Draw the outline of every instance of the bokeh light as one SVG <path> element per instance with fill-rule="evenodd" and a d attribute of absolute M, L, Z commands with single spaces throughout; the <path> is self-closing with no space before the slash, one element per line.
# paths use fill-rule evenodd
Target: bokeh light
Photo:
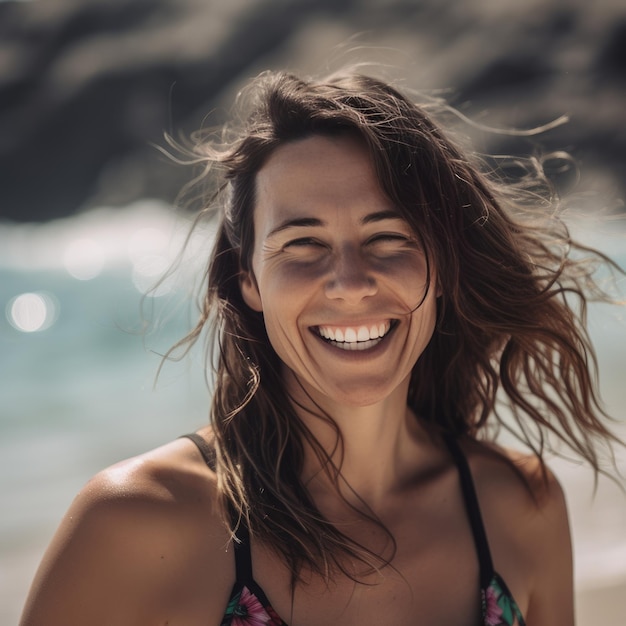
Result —
<path fill-rule="evenodd" d="M 139 229 L 133 233 L 129 240 L 128 247 L 128 254 L 134 265 L 148 256 L 160 254 L 167 249 L 170 242 L 168 236 L 160 229 L 153 227 L 146 227 Z"/>
<path fill-rule="evenodd" d="M 91 280 L 100 274 L 104 266 L 105 256 L 101 245 L 93 239 L 85 238 L 81 238 L 73 241 L 67 246 L 64 256 L 64 266 L 70 275 L 79 280 Z"/>
<path fill-rule="evenodd" d="M 159 297 L 169 294 L 172 290 L 174 280 L 173 276 L 165 274 L 170 266 L 170 262 L 166 256 L 155 254 L 150 254 L 142 257 L 133 263 L 132 278 L 133 283 L 140 293 L 144 294 L 150 297 Z"/>
<path fill-rule="evenodd" d="M 170 293 L 173 288 L 174 276 L 167 273 L 172 266 L 171 239 L 163 230 L 155 227 L 145 227 L 137 230 L 133 233 L 128 242 L 128 255 L 132 264 L 132 281 L 138 291 L 150 297 L 159 297 Z"/>
<path fill-rule="evenodd" d="M 6 313 L 9 323 L 17 330 L 28 333 L 33 332 L 42 331 L 50 327 L 56 320 L 58 316 L 58 304 L 56 298 L 50 294 L 41 292 L 35 293 L 24 293 L 17 296 L 10 301 L 7 307 Z"/>

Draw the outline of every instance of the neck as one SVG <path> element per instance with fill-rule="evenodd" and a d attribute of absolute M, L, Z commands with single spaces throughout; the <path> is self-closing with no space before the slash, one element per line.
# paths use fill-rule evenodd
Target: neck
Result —
<path fill-rule="evenodd" d="M 417 473 L 424 461 L 423 453 L 426 436 L 414 415 L 407 406 L 408 378 L 388 396 L 378 402 L 365 406 L 337 404 L 296 384 L 292 386 L 292 395 L 299 405 L 295 410 L 339 471 L 338 485 L 341 494 L 349 503 L 359 507 L 364 501 L 371 510 L 378 510 L 384 507 L 385 498 L 400 492 Z M 336 491 L 332 486 L 333 482 L 310 445 L 305 445 L 305 459 L 303 473 L 303 481 L 315 499 L 331 500 Z"/>

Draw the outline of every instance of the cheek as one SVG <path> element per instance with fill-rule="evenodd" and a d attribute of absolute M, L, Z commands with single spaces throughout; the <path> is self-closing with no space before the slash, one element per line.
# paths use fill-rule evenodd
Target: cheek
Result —
<path fill-rule="evenodd" d="M 322 263 L 282 262 L 266 263 L 260 268 L 259 279 L 259 287 L 265 310 L 271 308 L 278 309 L 286 307 L 291 308 L 298 303 L 308 300 L 307 296 L 315 293 L 327 271 Z"/>
<path fill-rule="evenodd" d="M 406 250 L 395 254 L 381 255 L 373 255 L 370 260 L 371 268 L 382 275 L 390 277 L 398 277 L 402 276 L 406 278 L 411 277 L 414 279 L 420 277 L 424 278 L 427 274 L 427 265 L 425 256 L 422 252 L 415 250 Z"/>
<path fill-rule="evenodd" d="M 303 356 L 306 352 L 305 345 L 301 336 L 301 332 L 306 332 L 306 329 L 300 330 L 295 322 L 281 314 L 273 311 L 271 315 L 265 318 L 265 326 L 267 335 L 270 343 L 279 360 L 291 370 L 297 370 L 301 365 Z"/>
<path fill-rule="evenodd" d="M 306 311 L 307 302 L 311 292 L 310 285 L 297 274 L 292 272 L 272 272 L 271 280 L 262 281 L 259 286 L 263 307 L 263 313 L 267 334 L 276 352 L 283 358 L 283 352 L 295 343 L 300 343 L 298 322 L 302 313 Z"/>
<path fill-rule="evenodd" d="M 385 279 L 387 283 L 392 289 L 398 299 L 405 303 L 406 307 L 409 311 L 420 310 L 425 310 L 429 308 L 431 302 L 436 301 L 437 291 L 436 279 L 432 276 L 428 280 L 426 269 L 407 262 L 405 264 L 393 267 L 393 271 L 385 272 Z"/>
<path fill-rule="evenodd" d="M 418 298 L 418 306 L 413 310 L 411 318 L 411 329 L 410 333 L 413 337 L 414 345 L 414 349 L 418 357 L 430 341 L 436 328 L 437 314 L 437 307 L 436 284 L 431 280 L 428 293 L 422 301 L 424 291 L 422 289 L 419 294 L 414 294 L 414 298 Z"/>

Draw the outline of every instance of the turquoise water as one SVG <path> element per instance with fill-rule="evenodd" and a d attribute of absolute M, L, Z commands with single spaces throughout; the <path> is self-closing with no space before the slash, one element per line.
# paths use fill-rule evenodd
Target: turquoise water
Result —
<path fill-rule="evenodd" d="M 193 353 L 183 363 L 167 365 L 155 387 L 155 378 L 161 354 L 186 332 L 193 312 L 188 295 L 190 284 L 183 270 L 160 297 L 142 299 L 142 291 L 155 280 L 155 267 L 160 268 L 173 259 L 187 225 L 176 222 L 165 207 L 146 203 L 123 212 L 101 211 L 92 215 L 35 227 L 0 226 L 0 503 L 0 624 L 14 624 L 38 559 L 71 499 L 92 474 L 116 461 L 154 447 L 207 422 L 209 397 L 203 379 L 202 355 Z M 145 320 L 163 317 L 146 332 L 142 330 Z M 42 304 L 45 309 L 42 329 L 26 332 L 19 327 L 32 328 L 42 321 Z"/>
<path fill-rule="evenodd" d="M 31 227 L 0 225 L 0 586 L 0 624 L 15 623 L 36 566 L 63 512 L 86 480 L 103 467 L 167 441 L 206 423 L 209 397 L 203 378 L 202 355 L 197 350 L 181 363 L 168 363 L 155 387 L 155 377 L 161 353 L 186 332 L 194 315 L 188 293 L 210 246 L 211 231 L 202 232 L 191 246 L 192 255 L 183 260 L 179 273 L 160 290 L 158 297 L 146 298 L 141 312 L 142 292 L 173 259 L 188 228 L 183 220 L 176 220 L 166 206 L 145 202 L 121 211 L 105 210 L 50 224 Z M 626 501 L 604 484 L 592 508 L 590 474 L 574 465 L 555 463 L 568 494 L 573 520 L 579 584 L 587 584 L 608 572 L 620 577 L 626 570 Z M 590 327 L 599 351 L 603 391 L 612 413 L 625 422 L 626 410 L 626 329 L 625 310 L 593 307 Z M 599 234 L 585 223 L 578 227 L 584 238 L 626 261 L 624 233 L 609 227 Z M 155 317 L 161 320 L 145 333 L 141 331 L 143 320 Z M 626 471 L 626 456 L 617 459 Z"/>

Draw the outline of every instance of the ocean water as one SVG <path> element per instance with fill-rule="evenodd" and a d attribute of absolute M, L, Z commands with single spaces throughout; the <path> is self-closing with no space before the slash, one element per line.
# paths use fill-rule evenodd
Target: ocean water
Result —
<path fill-rule="evenodd" d="M 76 493 L 90 476 L 114 462 L 157 446 L 206 423 L 210 398 L 204 379 L 202 349 L 193 350 L 183 362 L 166 364 L 158 381 L 154 381 L 163 352 L 186 333 L 196 313 L 191 295 L 210 248 L 213 232 L 209 226 L 196 235 L 174 273 L 149 296 L 144 293 L 176 258 L 188 229 L 188 221 L 158 202 L 144 201 L 121 210 L 105 209 L 42 225 L 0 225 L 0 624 L 15 624 L 37 565 L 59 521 Z M 556 459 L 551 463 L 565 487 L 570 506 L 579 589 L 623 580 L 626 589 L 626 497 L 610 481 L 602 480 L 594 500 L 592 474 L 581 466 Z M 590 329 L 599 353 L 602 390 L 609 409 L 618 420 L 618 428 L 626 437 L 626 310 L 597 305 L 591 309 Z M 583 219 L 573 226 L 580 237 L 626 263 L 625 229 Z M 626 476 L 626 455 L 620 450 L 616 461 Z"/>

